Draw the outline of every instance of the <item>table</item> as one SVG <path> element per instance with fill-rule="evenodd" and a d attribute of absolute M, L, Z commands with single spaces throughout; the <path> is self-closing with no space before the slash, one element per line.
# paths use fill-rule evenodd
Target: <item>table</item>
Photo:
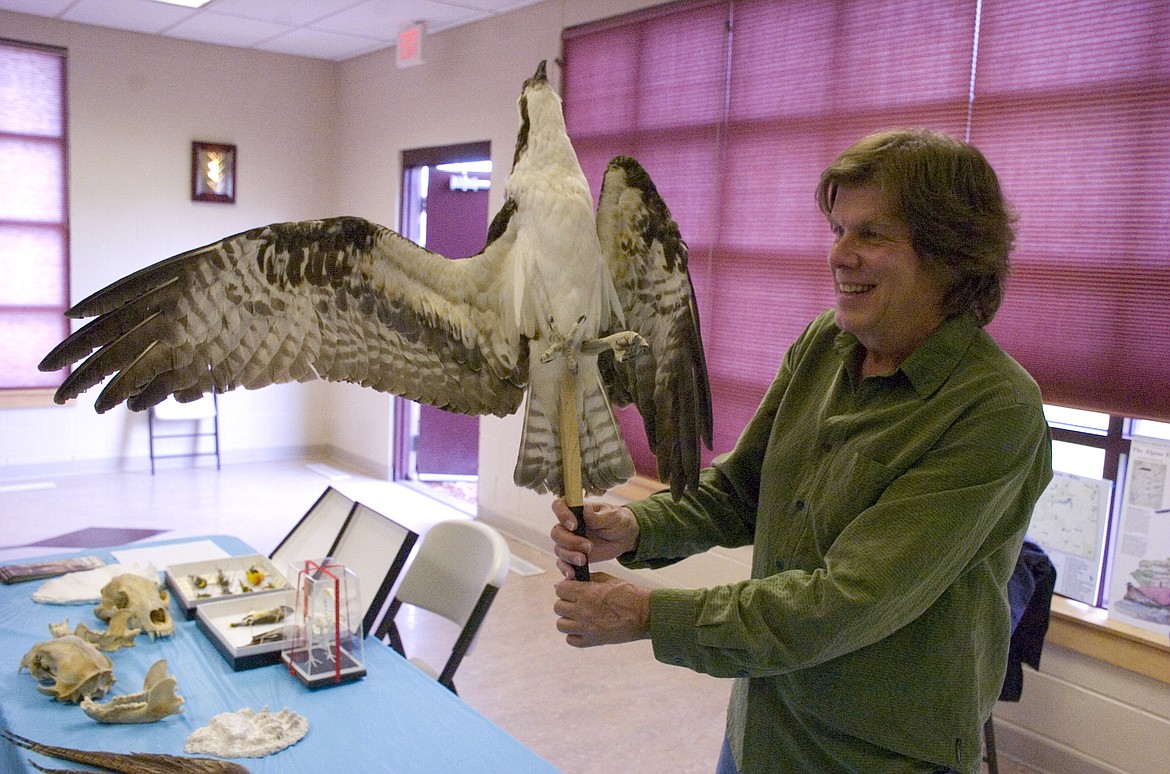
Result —
<path fill-rule="evenodd" d="M 110 653 L 117 682 L 104 699 L 140 691 L 148 667 L 164 657 L 185 701 L 184 712 L 147 725 L 100 725 L 74 704 L 61 704 L 37 691 L 31 675 L 16 671 L 21 658 L 36 642 L 50 639 L 48 625 L 69 618 L 70 629 L 82 622 L 99 629 L 105 625 L 92 614 L 93 605 L 75 606 L 44 605 L 30 601 L 39 580 L 0 587 L 0 727 L 46 744 L 107 751 L 182 754 L 186 738 L 220 712 L 288 708 L 308 718 L 310 731 L 298 744 L 266 758 L 233 759 L 256 774 L 336 771 L 435 774 L 442 772 L 496 772 L 514 774 L 557 771 L 551 765 L 380 642 L 368 637 L 365 644 L 367 676 L 357 681 L 310 691 L 279 664 L 234 673 L 192 620 L 185 620 L 172 600 L 171 610 L 176 619 L 176 635 L 152 641 L 140 634 L 134 647 Z M 33 754 L 0 740 L 0 771 L 33 772 L 27 761 L 30 757 L 45 766 L 65 768 L 71 765 Z M 208 537 L 231 554 L 254 553 L 245 543 L 226 535 Z M 61 554 L 44 559 L 93 553 L 112 563 L 111 549 Z M 154 545 L 175 544 L 183 541 L 160 541 Z"/>

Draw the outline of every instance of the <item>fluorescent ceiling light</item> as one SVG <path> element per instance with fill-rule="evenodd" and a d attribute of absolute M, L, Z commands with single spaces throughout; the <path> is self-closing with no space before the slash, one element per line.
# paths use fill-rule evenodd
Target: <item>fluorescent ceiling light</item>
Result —
<path fill-rule="evenodd" d="M 212 0 L 156 0 L 156 2 L 160 2 L 175 5 L 191 8 L 200 8 L 210 2 Z"/>

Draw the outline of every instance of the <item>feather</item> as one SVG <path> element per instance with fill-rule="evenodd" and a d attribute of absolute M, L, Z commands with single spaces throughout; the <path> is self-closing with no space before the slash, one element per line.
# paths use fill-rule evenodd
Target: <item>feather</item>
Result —
<path fill-rule="evenodd" d="M 143 753 L 116 753 L 100 751 L 89 751 L 41 744 L 3 729 L 0 735 L 9 742 L 25 749 L 62 760 L 96 766 L 108 771 L 130 774 L 248 774 L 248 769 L 237 763 L 209 758 Z"/>
<path fill-rule="evenodd" d="M 503 207 L 492 220 L 484 250 L 470 258 L 448 261 L 384 227 L 356 217 L 273 224 L 246 231 L 148 266 L 83 299 L 66 313 L 72 318 L 96 317 L 44 356 L 41 370 L 56 370 L 82 361 L 55 393 L 59 404 L 105 382 L 94 405 L 100 414 L 124 402 L 131 410 L 144 410 L 173 394 L 181 400 L 196 400 L 201 394 L 315 379 L 354 383 L 458 413 L 508 415 L 518 409 L 526 394 L 524 431 L 514 476 L 518 485 L 562 495 L 559 389 L 568 376 L 574 385 L 585 488 L 596 495 L 629 478 L 635 471 L 609 402 L 637 404 L 663 476 L 676 496 L 697 481 L 699 438 L 711 444 L 710 398 L 684 242 L 649 177 L 633 159 L 619 157 L 609 165 L 597 212 L 565 127 L 560 98 L 549 84 L 544 62 L 524 84 L 519 101 L 520 127 Z M 648 357 L 620 362 L 600 344 L 628 326 L 648 341 Z"/>

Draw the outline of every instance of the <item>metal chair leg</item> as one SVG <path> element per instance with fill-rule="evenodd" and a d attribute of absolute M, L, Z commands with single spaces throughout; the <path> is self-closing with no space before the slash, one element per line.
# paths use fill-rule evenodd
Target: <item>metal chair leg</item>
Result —
<path fill-rule="evenodd" d="M 993 716 L 989 716 L 984 725 L 983 732 L 985 748 L 986 753 L 984 759 L 988 766 L 988 770 L 989 774 L 999 774 L 997 759 Z"/>

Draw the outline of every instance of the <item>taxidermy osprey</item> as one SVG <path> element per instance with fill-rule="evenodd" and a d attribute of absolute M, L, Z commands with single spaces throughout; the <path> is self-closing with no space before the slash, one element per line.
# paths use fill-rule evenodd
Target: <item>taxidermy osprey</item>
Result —
<path fill-rule="evenodd" d="M 96 317 L 46 355 L 39 368 L 53 371 L 88 357 L 55 392 L 60 404 L 114 375 L 95 402 L 99 414 L 125 401 L 131 410 L 144 410 L 173 394 L 180 401 L 197 400 L 202 394 L 319 378 L 352 382 L 458 413 L 508 415 L 518 410 L 527 390 L 526 417 L 514 478 L 522 486 L 563 496 L 561 420 L 566 411 L 575 411 L 584 490 L 597 495 L 633 476 L 633 464 L 609 406 L 636 403 L 662 478 L 677 496 L 697 483 L 700 440 L 711 446 L 711 406 L 696 305 L 687 268 L 687 247 L 650 177 L 633 158 L 617 157 L 608 165 L 595 218 L 590 190 L 565 128 L 560 99 L 549 84 L 543 61 L 519 98 L 520 128 L 504 205 L 492 221 L 484 251 L 468 259 L 448 260 L 377 224 L 351 217 L 263 226 L 181 254 L 135 272 L 74 305 L 68 317 Z"/>

